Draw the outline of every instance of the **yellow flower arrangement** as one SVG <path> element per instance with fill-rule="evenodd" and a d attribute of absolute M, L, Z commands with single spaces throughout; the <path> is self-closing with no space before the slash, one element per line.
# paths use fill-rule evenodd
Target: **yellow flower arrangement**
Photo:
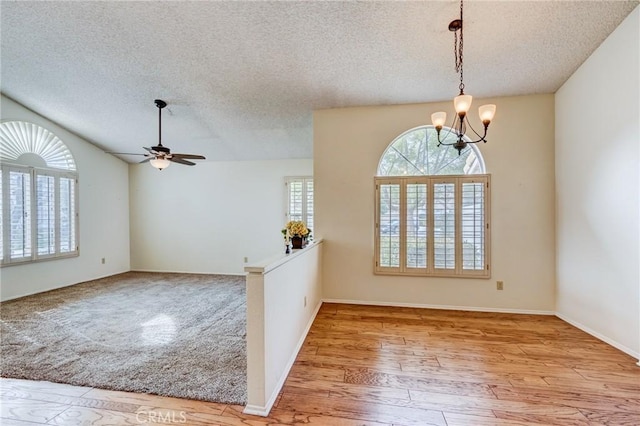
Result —
<path fill-rule="evenodd" d="M 289 221 L 286 225 L 282 232 L 284 236 L 285 240 L 294 237 L 310 237 L 311 231 L 310 229 L 306 227 L 305 223 L 302 221 Z"/>

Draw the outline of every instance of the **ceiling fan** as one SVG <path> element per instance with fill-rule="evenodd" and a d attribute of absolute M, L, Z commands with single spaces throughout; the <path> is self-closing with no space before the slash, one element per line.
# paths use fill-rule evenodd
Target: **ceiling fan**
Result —
<path fill-rule="evenodd" d="M 202 160 L 207 159 L 201 155 L 189 154 L 171 153 L 170 149 L 162 145 L 161 137 L 162 125 L 162 109 L 166 107 L 168 103 L 159 99 L 154 100 L 159 112 L 159 132 L 158 145 L 149 147 L 143 147 L 148 153 L 120 153 L 110 152 L 111 154 L 132 155 L 142 155 L 147 157 L 139 163 L 149 162 L 154 167 L 161 170 L 169 166 L 171 162 L 191 166 L 195 165 L 196 163 L 187 160 Z"/>

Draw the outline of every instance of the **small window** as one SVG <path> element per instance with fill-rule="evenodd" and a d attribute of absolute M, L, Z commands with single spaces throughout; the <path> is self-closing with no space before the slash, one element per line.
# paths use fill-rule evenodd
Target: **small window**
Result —
<path fill-rule="evenodd" d="M 286 206 L 286 221 L 303 221 L 309 229 L 313 230 L 314 222 L 314 194 L 313 177 L 308 176 L 304 177 L 289 177 L 285 178 L 286 194 L 287 205 Z"/>
<path fill-rule="evenodd" d="M 78 255 L 78 245 L 77 241 L 78 229 L 77 174 L 73 157 L 64 143 L 49 131 L 32 123 L 10 121 L 0 123 L 1 173 L 0 186 L 3 194 L 0 200 L 0 258 L 3 266 L 14 264 Z"/>
<path fill-rule="evenodd" d="M 457 151 L 448 147 L 437 147 L 436 131 L 431 126 L 424 126 L 405 132 L 392 142 L 381 158 L 375 184 L 375 273 L 384 274 L 488 278 L 490 274 L 489 247 L 490 176 L 484 173 L 484 163 L 480 153 L 473 144 L 459 155 Z"/>

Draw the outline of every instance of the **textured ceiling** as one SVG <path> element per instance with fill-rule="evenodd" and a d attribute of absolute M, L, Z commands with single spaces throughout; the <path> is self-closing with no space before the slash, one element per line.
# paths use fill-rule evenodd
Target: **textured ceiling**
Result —
<path fill-rule="evenodd" d="M 453 69 L 453 34 L 447 30 L 448 23 L 459 15 L 458 0 L 422 2 L 368 1 L 226 2 L 1 2 L 1 79 L 3 93 L 108 151 L 137 152 L 157 142 L 157 110 L 152 100 L 160 98 L 170 103 L 163 115 L 163 142 L 175 152 L 198 153 L 213 161 L 312 157 L 312 111 L 319 108 L 440 101 L 456 96 L 457 77 Z M 465 6 L 465 81 L 468 94 L 480 97 L 554 92 L 637 5 L 639 1 L 466 1 Z M 126 161 L 137 161 L 138 157 L 126 156 Z"/>

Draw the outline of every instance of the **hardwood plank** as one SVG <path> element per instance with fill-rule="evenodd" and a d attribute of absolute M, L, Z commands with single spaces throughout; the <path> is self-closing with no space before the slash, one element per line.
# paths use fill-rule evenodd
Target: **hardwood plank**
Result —
<path fill-rule="evenodd" d="M 628 361 L 631 358 L 612 348 L 606 348 L 605 350 L 601 350 L 584 347 L 578 345 L 573 349 L 551 345 L 523 343 L 518 345 L 528 356 L 551 356 L 555 358 L 590 359 L 597 360 L 601 360 L 603 356 L 607 357 L 609 359 L 616 359 L 620 362 Z"/>
<path fill-rule="evenodd" d="M 236 419 L 231 420 L 222 415 L 224 411 L 217 413 L 192 412 L 181 410 L 172 409 L 160 407 L 149 407 L 141 407 L 136 413 L 136 419 L 139 424 L 152 424 L 156 423 L 171 424 L 186 424 L 195 426 L 198 425 L 238 424 L 243 424 Z M 267 425 L 267 421 L 258 416 L 251 424 Z"/>
<path fill-rule="evenodd" d="M 100 399 L 96 399 L 84 397 L 77 397 L 41 391 L 9 390 L 3 390 L 2 395 L 2 400 L 9 399 L 22 399 L 62 404 L 66 405 L 104 409 L 116 411 L 133 412 L 138 409 L 139 405 L 130 402 L 118 401 L 109 401 Z"/>
<path fill-rule="evenodd" d="M 292 377 L 287 381 L 286 387 L 282 391 L 293 393 L 306 393 L 296 391 L 301 389 L 304 390 L 312 389 L 316 392 L 320 391 L 329 393 L 333 397 L 338 397 L 347 398 L 355 396 L 362 397 L 398 399 L 409 400 L 409 391 L 405 389 L 378 386 L 364 385 L 360 385 L 349 383 L 330 383 L 320 380 L 309 380 Z"/>
<path fill-rule="evenodd" d="M 494 416 L 490 417 L 457 413 L 453 413 L 444 411 L 444 415 L 448 426 L 540 426 L 540 423 L 534 422 L 536 423 L 525 421 L 517 421 L 517 422 L 510 420 L 499 419 Z"/>
<path fill-rule="evenodd" d="M 606 411 L 596 410 L 584 408 L 580 410 L 585 417 L 592 423 L 597 424 L 623 426 L 636 426 L 640 425 L 640 411 L 635 413 Z"/>
<path fill-rule="evenodd" d="M 431 425 L 447 426 L 444 417 L 440 411 L 401 407 L 390 405 L 333 398 L 328 399 L 303 396 L 292 396 L 284 394 L 277 409 L 285 409 L 307 413 L 347 418 L 366 421 L 379 421 L 385 423 L 422 426 Z"/>
<path fill-rule="evenodd" d="M 321 426 L 390 426 L 390 423 L 382 423 L 374 421 L 366 421 L 356 420 L 344 417 L 328 416 L 290 411 L 275 408 L 270 414 L 269 419 L 269 425 L 284 424 L 282 425 L 307 424 Z M 256 417 L 241 413 L 244 407 L 235 405 L 229 405 L 222 416 L 240 419 L 246 422 L 241 424 L 249 424 L 253 425 Z"/>
<path fill-rule="evenodd" d="M 319 347 L 316 355 L 334 355 L 343 356 L 352 359 L 359 357 L 362 360 L 374 357 L 385 357 L 392 358 L 401 355 L 412 357 L 416 355 L 415 351 L 412 349 L 406 348 L 402 345 L 395 345 L 391 348 L 382 348 L 378 347 L 354 349 L 345 349 L 338 347 Z M 428 357 L 435 358 L 435 355 L 419 354 L 422 357 Z"/>
<path fill-rule="evenodd" d="M 578 372 L 571 368 L 561 366 L 557 366 L 522 364 L 515 362 L 485 359 L 480 360 L 464 359 L 459 359 L 455 357 L 439 356 L 436 358 L 444 370 L 453 369 L 481 369 L 487 373 L 499 375 L 509 375 L 544 376 L 548 375 L 556 377 L 576 380 L 583 378 Z"/>
<path fill-rule="evenodd" d="M 91 388 L 74 386 L 66 384 L 56 383 L 44 381 L 32 381 L 20 379 L 6 378 L 0 378 L 0 393 L 4 394 L 4 392 L 11 391 L 29 392 L 33 390 L 36 390 L 40 392 L 77 397 L 81 396 L 88 392 Z"/>
<path fill-rule="evenodd" d="M 305 345 L 310 345 L 322 347 L 337 347 L 353 349 L 382 348 L 382 343 L 375 339 L 362 339 L 354 341 L 346 336 L 339 338 L 333 338 L 309 336 L 305 341 Z"/>
<path fill-rule="evenodd" d="M 590 380 L 610 383 L 614 383 L 634 385 L 638 385 L 640 382 L 640 369 L 636 368 L 636 371 L 596 371 L 580 369 L 575 369 L 576 372 L 585 379 Z"/>
<path fill-rule="evenodd" d="M 537 415 L 573 416 L 580 412 L 578 409 L 558 404 L 547 404 L 518 401 L 505 400 L 494 398 L 487 398 L 471 397 L 459 395 L 453 396 L 433 392 L 410 390 L 410 395 L 412 400 L 425 401 L 442 407 L 442 411 L 453 412 L 463 412 L 482 411 L 491 413 L 495 410 L 519 412 L 519 413 Z"/>
<path fill-rule="evenodd" d="M 46 423 L 64 411 L 68 407 L 63 404 L 15 398 L 2 398 L 0 406 L 0 418 L 5 419 L 20 420 L 37 423 Z"/>
<path fill-rule="evenodd" d="M 316 379 L 334 382 L 343 382 L 345 373 L 344 369 L 327 368 L 306 366 L 302 366 L 298 363 L 295 363 L 292 367 L 288 377 L 296 377 L 308 380 Z"/>
<path fill-rule="evenodd" d="M 633 398 L 640 395 L 640 381 L 636 384 L 628 384 L 614 383 L 602 381 L 586 380 L 572 380 L 564 378 L 560 378 L 549 376 L 544 377 L 544 379 L 551 389 L 557 389 L 564 390 L 568 389 L 595 394 L 601 394 L 625 398 Z"/>
<path fill-rule="evenodd" d="M 615 407 L 614 411 L 636 413 L 640 413 L 640 394 L 633 398 L 621 398 L 613 396 L 607 396 L 567 390 L 543 390 L 536 388 L 505 387 L 499 385 L 491 387 L 493 391 L 499 399 L 517 401 L 525 401 L 533 403 L 560 404 L 581 409 L 594 409 L 604 411 L 610 410 Z"/>
<path fill-rule="evenodd" d="M 21 420 L 2 418 L 0 418 L 0 425 L 5 426 L 28 426 L 39 425 L 43 425 L 46 423 L 38 423 Z"/>
<path fill-rule="evenodd" d="M 126 413 L 118 411 L 113 411 L 101 409 L 84 407 L 70 407 L 52 419 L 48 424 L 70 426 L 106 426 L 119 425 L 124 426 L 135 425 L 139 425 L 147 420 L 144 416 L 137 417 L 136 413 Z"/>
<path fill-rule="evenodd" d="M 354 332 L 338 331 L 329 329 L 319 330 L 310 330 L 307 339 L 312 345 L 311 341 L 317 341 L 320 339 L 346 340 L 347 339 L 353 341 L 372 341 L 377 343 L 377 345 L 373 345 L 379 347 L 382 342 L 392 344 L 403 345 L 405 342 L 403 337 L 395 335 L 395 336 L 388 333 L 375 333 L 371 331 L 365 332 Z"/>
<path fill-rule="evenodd" d="M 429 390 L 434 390 L 441 393 L 456 395 L 463 395 L 485 397 L 495 397 L 488 384 L 482 383 L 473 383 L 462 381 L 458 381 L 420 377 L 414 375 L 402 374 L 392 374 L 376 371 L 372 369 L 362 369 L 348 368 L 345 372 L 345 382 L 349 383 L 393 387 L 404 389 Z"/>
<path fill-rule="evenodd" d="M 137 404 L 138 407 L 142 406 L 146 407 L 150 406 L 167 409 L 172 409 L 178 411 L 194 412 L 210 414 L 221 414 L 227 406 L 225 404 L 210 402 L 191 400 L 147 394 L 139 394 L 127 392 L 116 391 L 97 389 L 92 389 L 83 397 L 94 399 L 107 401 L 115 403 L 126 403 Z M 138 411 L 136 407 L 132 412 Z"/>
<path fill-rule="evenodd" d="M 571 415 L 548 413 L 550 415 L 545 415 L 526 413 L 508 411 L 494 410 L 496 417 L 500 419 L 506 420 L 523 421 L 532 422 L 545 425 L 554 426 L 552 425 L 565 426 L 573 425 L 578 426 L 587 426 L 591 424 L 584 415 L 578 411 Z"/>

